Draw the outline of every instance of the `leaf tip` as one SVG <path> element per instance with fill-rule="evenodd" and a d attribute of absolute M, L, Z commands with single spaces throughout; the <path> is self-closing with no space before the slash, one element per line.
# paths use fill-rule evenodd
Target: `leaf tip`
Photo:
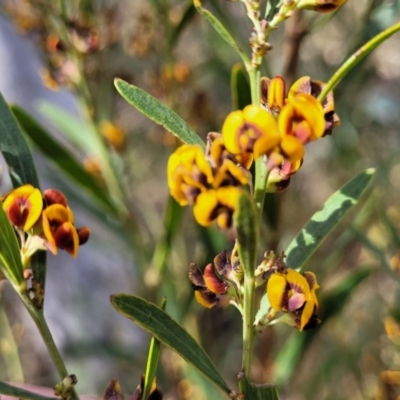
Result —
<path fill-rule="evenodd" d="M 364 172 L 367 174 L 372 176 L 373 175 L 376 173 L 376 168 L 369 168 Z"/>

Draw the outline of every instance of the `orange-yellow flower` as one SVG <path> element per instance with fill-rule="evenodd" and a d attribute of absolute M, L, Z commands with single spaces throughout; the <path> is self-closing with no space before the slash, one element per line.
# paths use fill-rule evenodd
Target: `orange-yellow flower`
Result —
<path fill-rule="evenodd" d="M 286 271 L 273 273 L 269 279 L 267 285 L 267 295 L 271 308 L 276 312 L 290 313 L 293 317 L 296 326 L 301 332 L 308 325 L 313 318 L 318 307 L 318 301 L 315 292 L 319 287 L 314 274 L 310 272 L 306 272 L 302 274 L 292 269 L 287 269 Z"/>
<path fill-rule="evenodd" d="M 318 139 L 322 137 L 325 129 L 324 113 L 321 104 L 311 95 L 304 93 L 299 93 L 292 98 L 288 98 L 288 102 L 281 111 L 278 119 L 279 131 L 282 136 L 294 136 L 304 143 Z"/>
<path fill-rule="evenodd" d="M 213 176 L 211 166 L 205 158 L 204 154 L 200 146 L 194 145 L 189 145 L 185 144 L 177 149 L 169 158 L 167 169 L 168 180 L 171 196 L 182 206 L 189 204 L 193 204 L 200 193 L 206 190 L 213 183 Z"/>
<path fill-rule="evenodd" d="M 74 219 L 72 211 L 60 204 L 52 204 L 43 211 L 42 218 L 43 233 L 47 241 L 46 245 L 53 254 L 57 254 L 57 248 L 65 250 L 72 256 L 75 258 L 77 254 L 79 245 L 79 236 L 74 224 Z"/>
<path fill-rule="evenodd" d="M 249 105 L 242 110 L 231 112 L 226 118 L 222 128 L 222 133 L 225 145 L 228 151 L 234 154 L 239 154 L 248 152 L 252 152 L 255 159 L 268 152 L 280 143 L 280 137 L 275 118 L 269 113 L 261 107 L 254 105 Z"/>
<path fill-rule="evenodd" d="M 195 263 L 191 263 L 189 267 L 189 278 L 192 283 L 192 287 L 194 291 L 195 297 L 199 304 L 206 308 L 211 308 L 215 306 L 224 307 L 228 305 L 231 298 L 227 293 L 228 289 L 228 284 L 217 276 L 213 268 L 213 264 L 208 264 L 205 268 L 203 274 Z"/>
<path fill-rule="evenodd" d="M 40 217 L 43 206 L 42 196 L 39 189 L 35 188 L 31 185 L 27 184 L 13 190 L 4 197 L 3 204 L 3 209 L 6 213 L 12 224 L 19 229 L 26 231 L 30 230 Z"/>
<path fill-rule="evenodd" d="M 317 98 L 323 89 L 326 84 L 324 82 L 313 80 L 308 76 L 305 76 L 298 79 L 291 87 L 288 94 L 289 99 L 293 100 L 297 94 L 302 93 L 309 94 L 316 98 Z M 323 112 L 324 110 L 325 128 L 323 136 L 330 135 L 335 127 L 340 126 L 340 120 L 338 116 L 335 112 L 334 98 L 333 91 L 330 91 L 322 102 Z"/>

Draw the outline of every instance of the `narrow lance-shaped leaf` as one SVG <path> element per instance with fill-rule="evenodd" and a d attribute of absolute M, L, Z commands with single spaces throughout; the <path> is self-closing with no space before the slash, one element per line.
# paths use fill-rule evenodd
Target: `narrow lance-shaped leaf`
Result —
<path fill-rule="evenodd" d="M 340 221 L 345 215 L 358 201 L 369 185 L 375 173 L 375 169 L 369 169 L 357 175 L 331 196 L 326 202 L 321 210 L 314 214 L 310 220 L 293 240 L 290 244 L 285 252 L 287 256 L 286 263 L 289 268 L 297 269 L 301 269 L 309 257 L 316 251 L 328 234 Z"/>
<path fill-rule="evenodd" d="M 48 397 L 32 392 L 26 390 L 9 384 L 4 382 L 0 381 L 0 394 L 17 398 L 17 399 L 34 400 L 60 400 L 59 398 L 53 397 Z"/>
<path fill-rule="evenodd" d="M 111 296 L 111 302 L 116 309 L 122 314 L 150 333 L 161 342 L 182 356 L 185 360 L 196 368 L 220 388 L 225 392 L 229 394 L 231 391 L 223 379 L 219 372 L 206 353 L 188 333 L 184 328 L 175 321 L 167 314 L 154 304 L 150 303 L 139 297 L 123 294 L 120 294 Z"/>
<path fill-rule="evenodd" d="M 20 252 L 15 233 L 5 212 L 4 212 L 2 203 L 0 200 L 0 269 L 7 278 L 12 280 L 15 286 L 18 286 L 25 283 L 23 276 L 23 269 L 21 259 Z"/>
<path fill-rule="evenodd" d="M 122 80 L 117 78 L 114 82 L 118 91 L 125 100 L 144 115 L 156 123 L 164 127 L 168 131 L 177 137 L 186 144 L 199 145 L 204 149 L 205 145 L 203 141 L 194 130 L 192 130 L 186 122 L 173 111 L 155 98 L 143 90 Z"/>
<path fill-rule="evenodd" d="M 21 186 L 25 184 L 30 184 L 36 188 L 40 188 L 39 182 L 32 154 L 25 139 L 22 131 L 8 105 L 0 92 L 0 149 L 8 166 L 10 177 L 14 188 Z M 31 260 L 32 271 L 36 281 L 44 288 L 46 269 L 46 252 L 38 252 Z"/>
<path fill-rule="evenodd" d="M 98 201 L 110 211 L 115 214 L 116 212 L 104 188 L 101 188 L 95 178 L 85 170 L 83 166 L 57 141 L 53 138 L 51 134 L 44 129 L 34 118 L 21 108 L 17 106 L 12 106 L 11 109 L 25 132 L 40 150 L 72 179 L 86 190 L 90 192 Z"/>
<path fill-rule="evenodd" d="M 227 30 L 217 18 L 209 11 L 203 8 L 200 0 L 194 0 L 194 5 L 199 13 L 206 19 L 220 36 L 229 44 L 234 48 L 242 59 L 245 65 L 249 65 L 250 61 L 248 57 L 238 45 L 235 40 Z"/>
<path fill-rule="evenodd" d="M 147 363 L 144 384 L 142 399 L 147 400 L 151 390 L 156 373 L 159 360 L 160 350 L 160 341 L 154 337 L 151 340 L 150 345 Z M 160 306 L 161 310 L 165 311 L 166 304 L 168 300 L 164 297 Z"/>
<path fill-rule="evenodd" d="M 39 182 L 33 158 L 22 132 L 17 122 L 8 105 L 2 95 L 0 93 L 0 149 L 8 166 L 10 177 L 14 187 L 18 187 L 26 184 L 30 184 L 39 189 Z"/>
<path fill-rule="evenodd" d="M 256 254 L 257 244 L 257 227 L 255 213 L 254 204 L 249 195 L 245 192 L 239 197 L 238 208 L 234 214 L 234 222 L 237 232 L 238 248 L 241 265 L 245 274 L 252 276 L 254 273 Z"/>

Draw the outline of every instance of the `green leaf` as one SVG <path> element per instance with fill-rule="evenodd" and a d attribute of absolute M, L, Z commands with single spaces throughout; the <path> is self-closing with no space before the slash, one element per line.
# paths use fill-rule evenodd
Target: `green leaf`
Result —
<path fill-rule="evenodd" d="M 205 150 L 205 145 L 203 141 L 194 130 L 192 130 L 186 122 L 173 111 L 143 90 L 120 79 L 116 78 L 114 82 L 118 91 L 125 100 L 144 115 L 156 123 L 164 127 L 168 131 L 179 138 L 183 142 L 187 144 L 199 145 Z"/>
<path fill-rule="evenodd" d="M 227 30 L 217 18 L 209 11 L 203 8 L 200 0 L 194 0 L 194 5 L 199 13 L 206 19 L 220 36 L 229 44 L 235 49 L 238 54 L 242 59 L 245 65 L 250 65 L 250 61 L 247 55 L 241 49 L 238 45 L 235 40 Z"/>
<path fill-rule="evenodd" d="M 156 373 L 157 368 L 159 360 L 160 350 L 160 341 L 153 337 L 151 340 L 147 362 L 144 383 L 143 394 L 142 396 L 143 400 L 147 400 L 151 390 Z M 164 297 L 160 306 L 161 310 L 165 311 L 166 303 L 166 298 Z"/>
<path fill-rule="evenodd" d="M 18 387 L 10 385 L 10 384 L 0 381 L 0 394 L 18 398 L 20 399 L 33 400 L 60 400 L 59 398 L 53 397 L 48 397 L 34 393 Z"/>
<path fill-rule="evenodd" d="M 43 153 L 46 156 L 51 160 L 73 180 L 85 189 L 89 191 L 93 196 L 97 200 L 110 211 L 114 214 L 117 213 L 103 187 L 101 188 L 95 178 L 85 170 L 81 163 L 76 160 L 72 154 L 68 151 L 43 128 L 34 118 L 21 108 L 17 106 L 12 106 L 11 108 L 14 114 L 27 135 Z"/>
<path fill-rule="evenodd" d="M 6 214 L 3 209 L 2 203 L 0 200 L 0 269 L 7 278 L 17 287 L 21 285 L 25 286 L 25 281 L 23 275 L 23 267 L 22 265 L 20 251 L 15 232 Z"/>
<path fill-rule="evenodd" d="M 105 147 L 102 139 L 96 130 L 93 122 L 79 117 L 67 111 L 61 107 L 47 101 L 40 101 L 38 107 L 41 114 L 53 124 L 58 130 L 64 134 L 66 138 L 87 154 L 96 155 L 102 158 L 104 157 Z"/>
<path fill-rule="evenodd" d="M 247 76 L 247 74 L 242 65 L 238 63 L 233 66 L 231 74 L 231 84 L 232 106 L 232 110 L 241 110 L 247 105 L 251 104 L 251 96 L 250 85 Z"/>
<path fill-rule="evenodd" d="M 301 269 L 310 256 L 316 251 L 326 237 L 352 207 L 357 204 L 359 199 L 368 187 L 375 173 L 375 169 L 369 169 L 357 175 L 331 196 L 326 202 L 321 210 L 314 214 L 310 220 L 293 240 L 290 244 L 285 252 L 287 256 L 286 263 L 289 268 L 297 269 Z"/>
<path fill-rule="evenodd" d="M 294 332 L 285 344 L 278 356 L 275 363 L 275 373 L 274 380 L 277 385 L 284 385 L 292 375 L 296 369 L 303 355 L 314 338 L 327 320 L 339 314 L 357 287 L 371 274 L 372 267 L 364 267 L 352 272 L 349 276 L 344 279 L 336 286 L 323 294 L 320 299 L 320 308 L 318 314 L 322 321 L 322 324 L 311 330 L 303 332 Z"/>
<path fill-rule="evenodd" d="M 244 392 L 245 396 L 244 395 L 244 400 L 279 400 L 278 390 L 274 384 L 269 384 L 257 385 L 250 382 L 247 377 L 243 377 L 241 382 L 239 377 L 239 383 L 241 388 L 241 392 Z"/>
<path fill-rule="evenodd" d="M 161 342 L 179 354 L 189 363 L 195 367 L 225 392 L 229 394 L 231 391 L 214 365 L 205 352 L 183 327 L 176 322 L 167 314 L 155 305 L 146 301 L 139 297 L 123 294 L 119 294 L 111 296 L 111 302 L 116 309 L 122 314 L 133 321 L 141 327 L 149 332 Z"/>
<path fill-rule="evenodd" d="M 27 184 L 30 184 L 36 188 L 40 188 L 39 182 L 33 158 L 22 131 L 8 105 L 0 92 L 0 149 L 8 166 L 9 173 L 14 188 Z M 31 260 L 32 271 L 37 282 L 44 288 L 46 269 L 46 252 L 38 252 Z"/>
<path fill-rule="evenodd" d="M 253 276 L 255 266 L 257 243 L 257 228 L 254 204 L 248 193 L 244 193 L 239 197 L 238 208 L 234 214 L 234 222 L 237 232 L 238 248 L 241 265 L 246 275 L 247 274 Z"/>
<path fill-rule="evenodd" d="M 39 182 L 33 158 L 22 132 L 17 122 L 8 105 L 2 95 L 0 93 L 0 149 L 8 166 L 11 180 L 14 187 L 18 187 L 26 184 L 30 184 L 39 189 Z"/>

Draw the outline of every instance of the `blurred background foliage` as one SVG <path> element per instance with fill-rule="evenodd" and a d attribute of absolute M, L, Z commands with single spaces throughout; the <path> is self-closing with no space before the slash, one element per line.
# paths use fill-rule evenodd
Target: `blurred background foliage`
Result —
<path fill-rule="evenodd" d="M 189 208 L 182 209 L 169 198 L 166 177 L 167 156 L 180 144 L 173 136 L 140 115 L 115 92 L 112 79 L 119 77 L 149 92 L 185 119 L 204 139 L 209 131 L 219 131 L 225 116 L 234 106 L 231 82 L 232 67 L 240 61 L 235 53 L 195 11 L 190 0 L 59 0 L 1 0 L 1 12 L 19 34 L 28 38 L 35 46 L 43 64 L 37 71 L 44 86 L 53 91 L 68 89 L 77 98 L 78 114 L 39 98 L 31 108 L 43 123 L 44 128 L 18 108 L 13 109 L 33 143 L 39 165 L 45 159 L 42 182 L 49 178 L 78 205 L 92 227 L 91 250 L 80 255 L 66 284 L 51 291 L 57 271 L 50 265 L 46 305 L 49 309 L 57 293 L 68 306 L 52 312 L 60 317 L 50 320 L 70 370 L 79 376 L 78 392 L 100 396 L 109 380 L 118 378 L 126 395 L 133 393 L 144 371 L 149 337 L 131 324 L 119 325 L 122 315 L 109 322 L 97 299 L 107 302 L 111 293 L 129 290 L 157 303 L 167 295 L 167 311 L 188 329 L 205 348 L 232 386 L 241 365 L 241 320 L 233 308 L 205 310 L 195 303 L 187 274 L 190 261 L 204 267 L 221 251 L 232 247 L 232 236 L 197 226 Z M 283 399 L 396 399 L 396 383 L 380 373 L 400 370 L 400 314 L 398 306 L 400 297 L 400 39 L 396 34 L 356 67 L 335 90 L 336 109 L 342 123 L 332 136 L 309 145 L 303 166 L 284 193 L 267 195 L 262 240 L 263 250 L 282 251 L 300 229 L 333 192 L 358 172 L 370 167 L 378 168 L 374 186 L 356 209 L 345 219 L 308 263 L 307 268 L 318 274 L 322 324 L 312 331 L 298 332 L 283 324 L 266 328 L 257 341 L 253 377 L 254 382 L 277 381 Z M 304 74 L 326 82 L 339 65 L 361 45 L 400 18 L 400 0 L 349 0 L 336 14 L 318 15 L 311 12 L 297 13 L 270 36 L 273 49 L 267 56 L 264 76 L 283 75 L 289 84 Z M 4 283 L 0 288 L 0 379 L 53 386 L 54 371 L 34 329 L 26 331 L 24 315 L 19 314 Z M 222 395 L 170 350 L 162 349 L 158 384 L 167 399 L 218 399 Z M 241 3 L 213 0 L 203 2 L 230 31 L 245 50 L 251 30 Z M 107 286 L 107 277 L 100 277 L 104 269 L 119 277 L 122 286 Z M 100 335 L 84 329 L 92 320 L 104 320 Z M 87 275 L 84 271 L 88 258 L 100 267 Z M 119 254 L 119 262 L 104 256 L 108 246 Z M 66 268 L 62 260 L 56 268 Z M 78 287 L 79 294 L 67 287 Z"/>

